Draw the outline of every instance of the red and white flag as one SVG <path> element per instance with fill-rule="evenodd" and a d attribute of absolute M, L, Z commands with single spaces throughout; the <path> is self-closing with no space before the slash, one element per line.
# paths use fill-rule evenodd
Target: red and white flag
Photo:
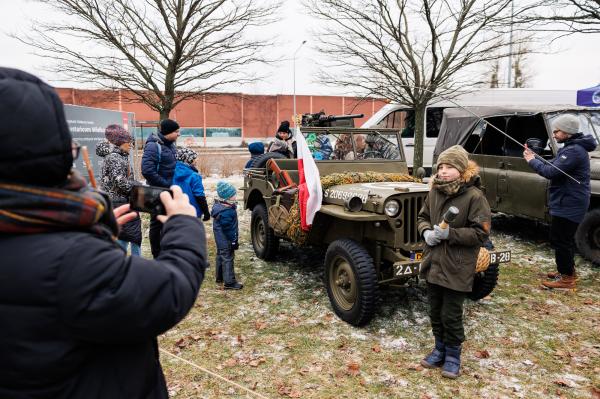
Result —
<path fill-rule="evenodd" d="M 308 231 L 313 222 L 315 214 L 321 207 L 323 193 L 320 178 L 320 174 L 303 134 L 296 127 L 296 136 L 298 163 L 299 179 L 299 201 L 301 221 L 301 227 L 303 231 Z"/>

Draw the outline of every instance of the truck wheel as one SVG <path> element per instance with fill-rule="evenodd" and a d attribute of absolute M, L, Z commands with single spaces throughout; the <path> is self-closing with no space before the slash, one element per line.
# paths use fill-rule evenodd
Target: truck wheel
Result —
<path fill-rule="evenodd" d="M 583 257 L 593 262 L 600 262 L 600 209 L 595 209 L 587 213 L 583 221 L 580 225 L 576 233 L 575 240 L 579 251 Z"/>
<path fill-rule="evenodd" d="M 480 300 L 488 295 L 493 291 L 497 284 L 499 272 L 499 263 L 490 264 L 488 268 L 484 271 L 475 274 L 473 284 L 472 292 L 468 293 L 467 296 L 470 299 L 474 301 Z"/>
<path fill-rule="evenodd" d="M 325 283 L 330 301 L 335 312 L 341 319 L 355 326 L 364 325 L 370 321 L 374 314 L 376 307 L 378 295 L 378 289 L 377 278 L 373 260 L 367 251 L 358 243 L 349 239 L 341 239 L 333 242 L 328 247 L 325 257 Z"/>
<path fill-rule="evenodd" d="M 261 155 L 254 159 L 253 162 L 250 167 L 253 168 L 264 168 L 268 160 L 273 159 L 284 159 L 288 158 L 284 155 L 280 153 L 276 152 L 268 152 L 266 153 Z"/>
<path fill-rule="evenodd" d="M 256 255 L 261 259 L 268 260 L 273 258 L 277 253 L 279 245 L 279 238 L 275 236 L 274 230 L 268 226 L 268 214 L 265 205 L 262 203 L 258 203 L 253 209 L 251 215 L 251 240 Z"/>

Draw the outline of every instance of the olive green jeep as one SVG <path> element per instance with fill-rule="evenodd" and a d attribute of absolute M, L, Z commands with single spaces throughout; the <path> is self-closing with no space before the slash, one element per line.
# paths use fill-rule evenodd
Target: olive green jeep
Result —
<path fill-rule="evenodd" d="M 302 128 L 301 132 L 305 137 L 313 154 L 320 173 L 323 187 L 323 202 L 308 233 L 299 228 L 299 214 L 297 202 L 298 161 L 274 152 L 267 153 L 255 159 L 251 168 L 244 170 L 244 207 L 251 210 L 251 239 L 256 256 L 269 261 L 276 256 L 280 240 L 287 240 L 300 247 L 327 246 L 324 262 L 324 281 L 334 311 L 340 318 L 353 325 L 364 325 L 373 317 L 379 298 L 379 287 L 383 285 L 398 286 L 417 279 L 424 244 L 417 230 L 417 217 L 429 190 L 429 186 L 409 176 L 401 144 L 399 131 L 391 129 L 357 129 L 336 127 L 332 128 Z M 476 300 L 488 295 L 496 285 L 500 261 L 510 261 L 510 252 L 492 252 L 487 270 L 478 274 L 470 298 Z"/>
<path fill-rule="evenodd" d="M 434 164 L 442 151 L 455 144 L 460 144 L 470 153 L 470 157 L 480 165 L 480 174 L 488 201 L 493 211 L 548 223 L 551 219 L 548 206 L 548 194 L 549 180 L 537 174 L 527 163 L 523 156 L 523 148 L 519 145 L 499 132 L 495 128 L 500 129 L 519 143 L 526 144 L 543 158 L 549 160 L 554 158 L 561 145 L 554 140 L 551 127 L 553 119 L 564 113 L 571 113 L 579 116 L 581 133 L 593 135 L 600 143 L 600 109 L 570 106 L 544 106 L 505 107 L 469 107 L 445 109 L 434 154 Z M 591 177 L 591 199 L 588 211 L 576 234 L 576 243 L 580 253 L 590 261 L 600 264 L 600 149 L 596 148 L 590 155 Z"/>

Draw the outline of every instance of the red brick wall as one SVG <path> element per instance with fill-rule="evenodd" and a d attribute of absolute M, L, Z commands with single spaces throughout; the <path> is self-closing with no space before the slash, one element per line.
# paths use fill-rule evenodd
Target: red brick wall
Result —
<path fill-rule="evenodd" d="M 181 103 L 171 112 L 170 117 L 178 121 L 182 127 L 237 127 L 242 128 L 242 135 L 246 138 L 273 136 L 281 120 L 291 120 L 293 112 L 293 95 L 252 95 L 236 93 L 207 93 L 203 98 L 187 100 Z M 136 101 L 134 96 L 126 91 L 94 90 L 84 90 L 68 88 L 56 88 L 57 92 L 64 103 L 130 112 L 134 112 L 137 121 L 155 121 L 159 119 L 159 114 L 144 104 Z M 296 110 L 297 114 L 314 113 L 324 110 L 327 114 L 363 113 L 366 117 L 355 120 L 355 125 L 359 126 L 387 103 L 379 99 L 332 96 L 320 96 L 296 95 Z"/>

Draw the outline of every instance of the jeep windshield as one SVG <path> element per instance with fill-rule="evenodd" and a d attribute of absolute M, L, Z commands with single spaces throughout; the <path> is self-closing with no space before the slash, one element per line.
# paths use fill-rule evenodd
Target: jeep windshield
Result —
<path fill-rule="evenodd" d="M 371 160 L 375 159 L 386 160 L 403 161 L 404 159 L 397 132 L 390 129 L 364 129 L 360 132 L 349 132 L 347 129 L 323 128 L 321 129 L 301 129 L 303 135 L 315 160 L 320 161 L 349 160 Z"/>
<path fill-rule="evenodd" d="M 583 134 L 595 136 L 596 142 L 600 144 L 600 110 L 597 111 L 587 110 L 584 111 L 577 111 L 569 112 L 577 115 L 579 119 L 580 125 L 580 130 Z M 546 116 L 550 127 L 554 119 L 564 113 L 556 112 L 554 113 L 550 113 Z"/>

